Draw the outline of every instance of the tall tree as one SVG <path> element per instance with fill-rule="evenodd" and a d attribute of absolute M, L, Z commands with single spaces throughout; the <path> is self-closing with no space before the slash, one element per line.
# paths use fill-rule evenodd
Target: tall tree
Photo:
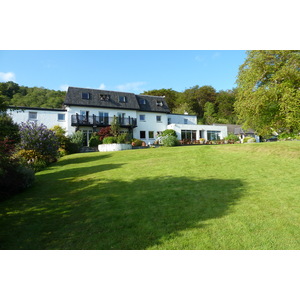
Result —
<path fill-rule="evenodd" d="M 205 124 L 212 124 L 217 121 L 216 120 L 217 115 L 215 111 L 215 107 L 214 103 L 210 102 L 206 102 L 204 108 L 204 120 Z"/>
<path fill-rule="evenodd" d="M 194 111 L 198 116 L 198 117 L 202 118 L 204 113 L 204 107 L 206 102 L 208 102 L 215 103 L 216 99 L 216 90 L 211 86 L 204 86 L 200 87 L 196 85 L 182 92 L 179 98 L 179 102 L 180 104 L 185 103 L 187 103 L 191 111 Z"/>
<path fill-rule="evenodd" d="M 224 91 L 222 90 L 217 93 L 216 100 L 217 114 L 218 122 L 223 123 L 228 123 L 235 124 L 236 122 L 236 115 L 234 111 L 234 104 L 236 100 L 235 90 L 228 90 Z"/>
<path fill-rule="evenodd" d="M 241 122 L 243 122 L 245 127 L 250 127 L 256 130 L 260 134 L 265 134 L 269 133 L 273 130 L 284 132 L 299 132 L 300 128 L 300 50 L 261 50 L 259 51 L 248 51 L 246 60 L 240 67 L 237 82 L 237 100 L 235 104 L 235 109 Z"/>

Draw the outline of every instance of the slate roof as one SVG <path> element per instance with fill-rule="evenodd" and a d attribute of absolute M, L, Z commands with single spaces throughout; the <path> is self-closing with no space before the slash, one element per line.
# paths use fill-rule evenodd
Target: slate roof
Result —
<path fill-rule="evenodd" d="M 170 113 L 170 110 L 168 106 L 164 97 L 143 95 L 136 95 L 132 93 L 120 92 L 104 90 L 83 88 L 73 87 L 69 87 L 67 93 L 64 105 L 82 106 L 91 107 L 123 109 L 137 110 L 153 112 Z M 82 93 L 89 93 L 89 99 L 82 99 Z M 119 102 L 119 96 L 126 96 L 126 102 Z M 109 99 L 101 100 L 101 95 L 108 96 Z"/>
<path fill-rule="evenodd" d="M 160 96 L 140 95 L 136 95 L 137 100 L 139 104 L 141 112 L 142 111 L 157 112 L 166 113 L 170 113 L 170 110 L 168 106 L 164 97 Z M 143 100 L 144 100 L 145 104 L 143 104 Z"/>
<path fill-rule="evenodd" d="M 215 124 L 213 125 L 227 126 L 227 129 L 228 133 L 232 133 L 238 135 L 242 133 L 247 134 L 253 134 L 255 133 L 253 129 L 244 130 L 242 129 L 242 125 L 230 124 Z"/>
<path fill-rule="evenodd" d="M 64 104 L 67 105 L 94 107 L 111 108 L 128 109 L 139 110 L 139 106 L 136 99 L 135 94 L 132 93 L 118 92 L 103 90 L 83 88 L 69 87 Z M 90 99 L 82 99 L 82 93 L 90 93 Z M 119 96 L 126 96 L 126 102 L 119 102 Z M 109 99 L 103 100 L 100 99 L 100 95 L 109 96 Z"/>

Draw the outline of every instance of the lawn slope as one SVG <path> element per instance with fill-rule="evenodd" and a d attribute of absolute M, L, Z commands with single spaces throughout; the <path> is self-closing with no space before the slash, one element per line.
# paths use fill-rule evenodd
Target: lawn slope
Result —
<path fill-rule="evenodd" d="M 6 201 L 0 203 L 0 249 L 7 249 L 300 249 L 300 191 L 299 182 L 300 142 L 279 142 L 266 144 L 193 146 L 125 151 L 106 153 L 86 153 L 67 156 L 44 171 L 37 173 L 35 185 L 26 191 Z"/>

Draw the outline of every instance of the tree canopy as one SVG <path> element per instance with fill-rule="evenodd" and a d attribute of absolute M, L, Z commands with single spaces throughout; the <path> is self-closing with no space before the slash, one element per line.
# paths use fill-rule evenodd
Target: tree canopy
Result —
<path fill-rule="evenodd" d="M 0 110 L 6 110 L 6 106 L 25 106 L 30 107 L 53 108 L 60 108 L 62 105 L 65 98 L 66 92 L 62 91 L 58 91 L 46 89 L 41 87 L 34 87 L 30 88 L 25 86 L 20 86 L 16 83 L 9 81 L 10 82 L 0 83 Z"/>
<path fill-rule="evenodd" d="M 260 50 L 258 51 L 248 51 L 246 60 L 240 67 L 237 82 L 237 100 L 235 103 L 235 109 L 239 117 L 239 121 L 243 122 L 245 127 L 252 128 L 260 134 L 267 134 L 273 131 L 284 132 L 299 132 L 300 128 L 300 50 Z"/>

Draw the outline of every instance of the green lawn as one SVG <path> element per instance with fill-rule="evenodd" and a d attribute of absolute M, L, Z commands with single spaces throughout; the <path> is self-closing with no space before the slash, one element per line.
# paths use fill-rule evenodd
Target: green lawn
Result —
<path fill-rule="evenodd" d="M 66 156 L 45 170 L 36 174 L 36 181 L 33 187 L 10 199 L 0 203 L 0 249 L 7 249 L 300 249 L 300 142 L 263 143 L 265 144 L 193 146 L 136 150 L 105 153 L 89 153 Z"/>

